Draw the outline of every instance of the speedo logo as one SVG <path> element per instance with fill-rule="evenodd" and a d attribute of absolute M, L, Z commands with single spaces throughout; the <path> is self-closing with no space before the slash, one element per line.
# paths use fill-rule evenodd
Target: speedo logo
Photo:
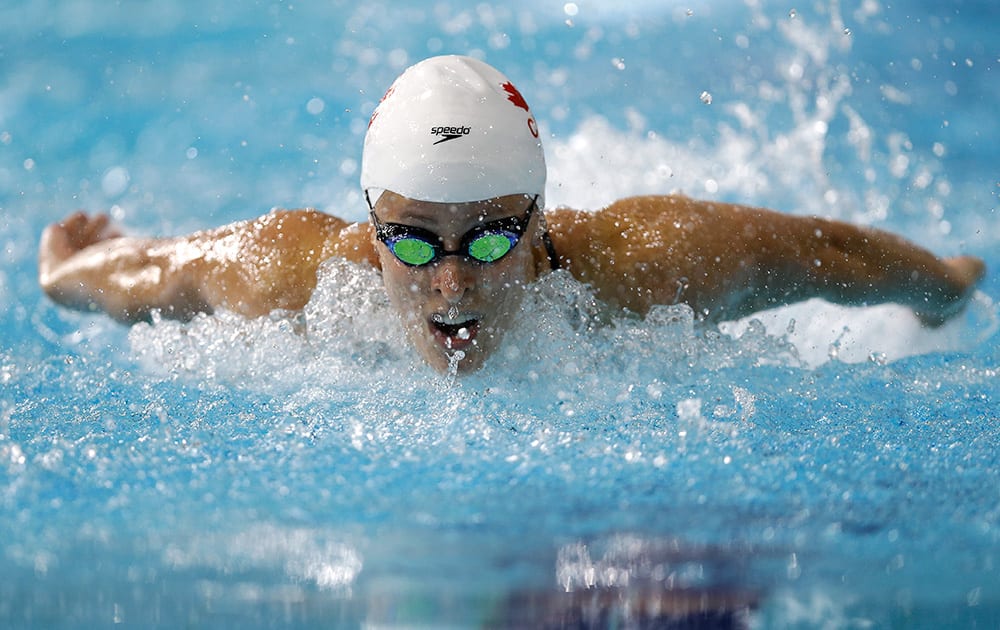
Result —
<path fill-rule="evenodd" d="M 435 145 L 462 137 L 471 134 L 471 128 L 467 126 L 436 126 L 431 128 L 431 134 L 434 136 L 441 136 L 440 139 L 433 143 Z"/>

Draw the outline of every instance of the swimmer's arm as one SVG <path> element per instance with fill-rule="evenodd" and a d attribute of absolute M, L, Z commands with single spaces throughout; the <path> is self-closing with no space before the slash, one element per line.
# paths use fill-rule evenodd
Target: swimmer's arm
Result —
<path fill-rule="evenodd" d="M 175 238 L 127 238 L 110 229 L 107 217 L 76 214 L 48 227 L 42 235 L 39 258 L 39 278 L 41 286 L 54 301 L 71 308 L 102 311 L 123 323 L 147 319 L 155 309 L 170 318 L 187 319 L 198 313 L 223 308 L 251 317 L 263 315 L 277 309 L 300 309 L 307 303 L 315 286 L 318 267 L 327 258 L 338 255 L 353 261 L 374 260 L 365 226 L 351 226 L 340 220 L 316 211 L 275 211 L 255 221 L 241 222 L 213 230 Z"/>
<path fill-rule="evenodd" d="M 75 309 L 101 311 L 120 321 L 127 322 L 145 319 L 153 309 L 160 309 L 166 316 L 183 317 L 211 308 L 200 297 L 187 276 L 191 272 L 176 265 L 171 251 L 183 245 L 185 239 L 148 239 L 126 238 L 111 228 L 107 215 L 88 216 L 82 213 L 75 213 L 62 221 L 48 226 L 42 234 L 39 251 L 39 282 L 44 291 L 57 303 Z"/>
<path fill-rule="evenodd" d="M 986 270 L 981 260 L 973 257 L 941 258 L 893 234 L 834 221 L 789 215 L 761 209 L 699 201 L 680 196 L 653 196 L 625 199 L 597 213 L 547 212 L 551 231 L 562 263 L 579 279 L 592 285 L 601 299 L 643 314 L 655 304 L 687 303 L 701 319 L 713 322 L 736 319 L 756 311 L 816 297 L 842 304 L 861 305 L 895 301 L 913 309 L 925 324 L 936 325 L 962 310 Z"/>
<path fill-rule="evenodd" d="M 758 209 L 740 209 L 759 236 L 750 240 L 748 249 L 752 257 L 756 291 L 737 307 L 745 313 L 759 309 L 817 297 L 839 304 L 860 306 L 882 303 L 896 303 L 911 308 L 924 325 L 938 326 L 963 310 L 986 271 L 984 261 L 972 256 L 941 258 L 919 246 L 896 235 L 881 230 L 825 219 L 786 215 Z"/>

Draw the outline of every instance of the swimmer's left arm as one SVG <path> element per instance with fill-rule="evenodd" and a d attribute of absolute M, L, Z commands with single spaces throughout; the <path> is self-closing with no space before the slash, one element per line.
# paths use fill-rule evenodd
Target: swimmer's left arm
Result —
<path fill-rule="evenodd" d="M 911 307 L 925 324 L 936 325 L 962 310 L 985 271 L 982 260 L 972 257 L 941 258 L 897 236 L 881 231 L 829 220 L 789 215 L 762 209 L 694 200 L 681 196 L 652 196 L 624 199 L 596 213 L 547 212 L 553 239 L 565 266 L 581 281 L 590 283 L 601 299 L 643 314 L 655 304 L 687 303 L 705 321 L 736 319 L 763 309 L 816 297 L 843 304 L 856 305 L 895 302 Z"/>
<path fill-rule="evenodd" d="M 895 303 L 911 308 L 924 325 L 938 326 L 963 310 L 986 272 L 985 261 L 973 256 L 941 257 L 899 236 L 882 230 L 825 219 L 784 215 L 755 209 L 756 220 L 768 236 L 762 240 L 765 244 L 757 254 L 758 285 L 770 289 L 762 292 L 764 306 L 783 304 L 818 296 L 834 303 L 857 306 L 884 303 Z"/>

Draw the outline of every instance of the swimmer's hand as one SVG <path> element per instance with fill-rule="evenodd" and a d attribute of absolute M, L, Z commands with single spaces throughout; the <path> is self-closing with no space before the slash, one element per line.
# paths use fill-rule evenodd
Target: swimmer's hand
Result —
<path fill-rule="evenodd" d="M 86 288 L 82 284 L 78 273 L 74 273 L 74 268 L 80 261 L 81 253 L 98 243 L 122 237 L 121 232 L 112 226 L 110 217 L 104 213 L 90 216 L 83 212 L 75 212 L 64 219 L 46 227 L 42 234 L 39 249 L 39 282 L 44 291 L 55 301 L 66 306 L 84 309 L 93 309 L 96 305 L 85 296 Z"/>
<path fill-rule="evenodd" d="M 940 327 L 951 318 L 959 314 L 965 309 L 975 290 L 986 274 L 986 265 L 982 259 L 972 256 L 958 256 L 941 260 L 946 270 L 945 275 L 951 283 L 951 291 L 942 291 L 942 300 L 937 303 L 927 300 L 926 307 L 914 307 L 914 311 L 920 321 L 924 326 L 932 328 Z"/>
<path fill-rule="evenodd" d="M 44 279 L 54 279 L 60 265 L 82 250 L 102 241 L 121 237 L 122 233 L 117 228 L 113 227 L 109 216 L 105 214 L 88 215 L 82 212 L 76 212 L 61 221 L 49 225 L 42 233 L 39 255 L 39 271 L 45 285 Z"/>

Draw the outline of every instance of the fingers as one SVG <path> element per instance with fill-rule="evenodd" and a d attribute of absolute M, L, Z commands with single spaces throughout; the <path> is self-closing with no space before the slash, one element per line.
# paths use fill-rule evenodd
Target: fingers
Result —
<path fill-rule="evenodd" d="M 39 259 L 44 269 L 67 258 L 79 249 L 70 235 L 78 233 L 81 223 L 86 222 L 86 215 L 77 212 L 60 222 L 49 224 L 42 233 L 39 251 Z"/>
<path fill-rule="evenodd" d="M 974 256 L 959 256 L 946 259 L 945 262 L 948 266 L 950 271 L 967 289 L 971 289 L 982 280 L 986 272 L 986 267 L 983 260 Z"/>
<path fill-rule="evenodd" d="M 53 234 L 61 233 L 67 245 L 71 248 L 78 251 L 101 241 L 120 236 L 120 232 L 111 226 L 111 218 L 105 214 L 98 214 L 90 216 L 82 212 L 75 212 L 67 217 L 62 221 L 49 227 Z"/>
<path fill-rule="evenodd" d="M 103 234 L 110 222 L 110 218 L 106 215 L 100 214 L 89 217 L 82 213 L 78 213 L 71 216 L 72 222 L 66 222 L 64 225 L 68 235 L 77 249 L 82 249 L 103 239 Z"/>
<path fill-rule="evenodd" d="M 43 232 L 40 239 L 39 254 L 40 271 L 46 275 L 57 269 L 60 264 L 81 250 L 101 241 L 120 236 L 120 232 L 111 226 L 110 217 L 104 214 L 89 216 L 83 212 L 74 212 L 61 221 L 49 225 Z"/>
<path fill-rule="evenodd" d="M 956 285 L 952 294 L 952 299 L 934 310 L 922 309 L 915 310 L 917 316 L 925 327 L 936 328 L 944 324 L 947 320 L 963 311 L 972 295 L 976 285 L 984 278 L 986 271 L 985 261 L 975 256 L 958 256 L 943 260 L 949 277 Z"/>

